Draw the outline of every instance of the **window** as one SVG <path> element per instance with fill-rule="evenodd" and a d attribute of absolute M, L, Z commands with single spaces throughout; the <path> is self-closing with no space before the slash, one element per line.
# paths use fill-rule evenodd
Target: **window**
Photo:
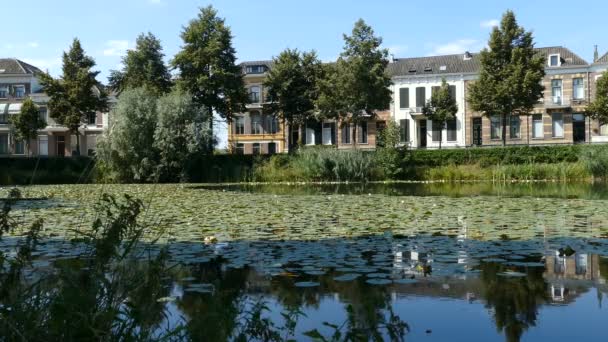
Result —
<path fill-rule="evenodd" d="M 600 126 L 600 135 L 604 136 L 608 136 L 608 124 L 603 124 L 605 125 Z"/>
<path fill-rule="evenodd" d="M 260 87 L 258 86 L 253 86 L 249 88 L 249 94 L 250 102 L 256 104 L 260 102 Z"/>
<path fill-rule="evenodd" d="M 40 107 L 39 110 L 39 116 L 42 121 L 46 123 L 47 121 L 47 108 L 45 107 Z"/>
<path fill-rule="evenodd" d="M 9 152 L 9 145 L 8 134 L 0 134 L 0 154 L 8 154 Z"/>
<path fill-rule="evenodd" d="M 490 129 L 491 139 L 502 139 L 502 121 L 500 116 L 496 115 L 490 117 Z"/>
<path fill-rule="evenodd" d="M 253 143 L 252 152 L 255 155 L 259 155 L 261 152 L 261 147 L 260 143 Z"/>
<path fill-rule="evenodd" d="M 410 139 L 409 138 L 409 120 L 407 119 L 402 119 L 399 124 L 400 132 L 400 143 L 408 143 Z"/>
<path fill-rule="evenodd" d="M 449 93 L 452 99 L 456 100 L 456 86 L 454 85 L 450 85 L 448 86 L 449 92 Z"/>
<path fill-rule="evenodd" d="M 310 127 L 306 126 L 305 129 L 305 140 L 306 138 L 305 144 L 308 145 L 315 145 L 315 132 L 314 127 Z"/>
<path fill-rule="evenodd" d="M 240 116 L 235 119 L 235 134 L 240 135 L 244 134 L 245 122 L 245 118 L 241 116 Z"/>
<path fill-rule="evenodd" d="M 14 89 L 15 97 L 17 98 L 21 98 L 25 97 L 25 86 L 21 85 L 17 86 L 15 86 Z"/>
<path fill-rule="evenodd" d="M 447 121 L 447 141 L 456 141 L 457 139 L 457 133 L 456 135 L 457 129 L 457 118 L 453 118 Z"/>
<path fill-rule="evenodd" d="M 552 113 L 552 137 L 560 137 L 560 138 L 564 136 L 564 125 L 563 114 L 561 113 Z"/>
<path fill-rule="evenodd" d="M 510 115 L 509 122 L 510 133 L 509 135 L 511 139 L 517 139 L 521 137 L 520 132 L 521 121 L 518 115 Z"/>
<path fill-rule="evenodd" d="M 262 65 L 252 65 L 246 67 L 246 73 L 251 74 L 255 74 L 264 73 L 266 70 L 266 66 Z"/>
<path fill-rule="evenodd" d="M 275 142 L 272 142 L 268 143 L 268 154 L 272 154 L 271 155 L 276 153 L 276 144 Z"/>
<path fill-rule="evenodd" d="M 538 138 L 536 139 L 544 138 L 544 134 L 543 121 L 542 114 L 535 114 L 532 116 L 533 124 L 533 138 Z"/>
<path fill-rule="evenodd" d="M 437 142 L 441 141 L 442 135 L 442 123 L 433 121 L 432 124 L 432 141 Z"/>
<path fill-rule="evenodd" d="M 348 144 L 352 143 L 350 141 L 351 129 L 350 124 L 343 124 L 342 128 L 341 129 L 341 140 L 342 144 Z"/>
<path fill-rule="evenodd" d="M 573 81 L 573 98 L 577 100 L 581 100 L 584 99 L 584 85 L 583 78 L 574 78 Z"/>
<path fill-rule="evenodd" d="M 236 148 L 235 150 L 236 154 L 244 154 L 244 144 L 242 143 L 238 143 L 236 144 Z"/>
<path fill-rule="evenodd" d="M 363 144 L 367 144 L 368 142 L 368 124 L 367 122 L 363 122 L 358 125 L 357 130 L 358 130 L 357 135 L 358 140 L 357 143 Z"/>
<path fill-rule="evenodd" d="M 400 100 L 400 109 L 409 108 L 409 88 L 400 88 L 399 96 Z"/>
<path fill-rule="evenodd" d="M 277 133 L 279 129 L 278 128 L 278 119 L 276 116 L 272 115 L 268 115 L 267 117 L 266 115 L 266 129 L 268 133 L 273 134 Z"/>
<path fill-rule="evenodd" d="M 549 66 L 560 66 L 560 55 L 558 54 L 554 54 L 549 56 Z"/>
<path fill-rule="evenodd" d="M 95 112 L 90 112 L 92 113 L 88 113 L 87 118 L 87 124 L 90 125 L 96 125 L 97 113 Z"/>
<path fill-rule="evenodd" d="M 334 128 L 333 129 L 334 125 L 333 123 L 324 122 L 322 126 L 322 143 L 325 145 L 332 145 L 334 140 L 333 138 L 334 132 L 333 134 Z"/>
<path fill-rule="evenodd" d="M 425 87 L 417 87 L 416 90 L 416 107 L 423 107 L 425 106 L 426 98 L 426 91 Z"/>
<path fill-rule="evenodd" d="M 263 132 L 262 117 L 258 114 L 251 116 L 251 130 L 252 134 L 263 134 Z"/>
<path fill-rule="evenodd" d="M 21 140 L 17 140 L 16 139 L 15 144 L 14 154 L 22 155 L 25 154 L 25 141 Z"/>
<path fill-rule="evenodd" d="M 575 273 L 578 275 L 583 275 L 587 273 L 588 259 L 588 255 L 583 253 L 576 253 L 575 258 Z"/>
<path fill-rule="evenodd" d="M 0 98 L 7 98 L 8 96 L 8 87 L 6 86 L 1 86 L 0 89 Z"/>
<path fill-rule="evenodd" d="M 40 135 L 42 136 L 38 136 L 38 154 L 42 156 L 47 156 L 48 154 L 48 136 L 46 135 Z"/>
<path fill-rule="evenodd" d="M 86 138 L 87 155 L 90 156 L 95 156 L 96 152 L 97 144 L 97 135 L 87 135 Z"/>
<path fill-rule="evenodd" d="M 555 79 L 551 81 L 552 87 L 552 103 L 555 104 L 562 104 L 562 80 L 558 79 Z"/>

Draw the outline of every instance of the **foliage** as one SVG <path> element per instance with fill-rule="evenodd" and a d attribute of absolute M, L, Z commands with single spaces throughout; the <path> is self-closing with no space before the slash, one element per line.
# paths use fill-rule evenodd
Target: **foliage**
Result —
<path fill-rule="evenodd" d="M 184 90 L 192 95 L 195 103 L 207 109 L 209 123 L 212 129 L 212 116 L 214 111 L 230 122 L 234 113 L 239 113 L 246 110 L 245 105 L 248 101 L 248 95 L 244 85 L 241 67 L 236 64 L 236 52 L 232 44 L 232 35 L 229 27 L 225 25 L 225 21 L 217 16 L 217 12 L 211 5 L 200 10 L 197 19 L 192 20 L 184 29 L 181 34 L 183 45 L 181 50 L 176 55 L 170 64 L 179 70 L 178 85 Z"/>
<path fill-rule="evenodd" d="M 79 129 L 88 114 L 92 112 L 103 111 L 107 109 L 107 95 L 103 87 L 95 78 L 100 72 L 91 70 L 96 64 L 92 57 L 86 55 L 79 40 L 75 38 L 68 52 L 63 52 L 63 60 L 62 75 L 58 80 L 44 73 L 39 76 L 45 92 L 50 98 L 48 105 L 51 117 L 59 124 L 67 127 L 71 133 L 77 135 L 77 153 L 80 154 L 80 140 Z"/>
<path fill-rule="evenodd" d="M 98 142 L 97 156 L 98 160 L 98 167 L 102 175 L 108 180 L 120 182 L 142 182 L 154 180 L 159 157 L 153 146 L 158 117 L 157 110 L 157 100 L 154 94 L 142 88 L 128 89 L 123 92 L 111 114 L 111 121 L 109 127 Z"/>
<path fill-rule="evenodd" d="M 423 114 L 427 116 L 427 119 L 431 120 L 433 124 L 433 130 L 435 125 L 439 125 L 442 131 L 448 121 L 455 118 L 455 116 L 458 111 L 458 105 L 455 98 L 450 94 L 449 87 L 444 77 L 440 88 L 436 91 L 435 91 L 422 109 Z M 442 133 L 439 140 L 439 147 L 441 150 L 442 137 Z"/>
<path fill-rule="evenodd" d="M 388 63 L 388 50 L 380 48 L 382 41 L 381 37 L 376 37 L 372 28 L 361 19 L 355 23 L 351 36 L 343 35 L 345 43 L 343 51 L 335 64 L 327 67 L 328 74 L 321 83 L 318 107 L 323 116 L 328 117 L 340 118 L 343 122 L 350 122 L 357 124 L 369 118 L 375 116 L 377 111 L 388 109 L 392 98 L 390 87 L 391 79 L 386 70 Z M 352 142 L 356 146 L 356 124 Z"/>
<path fill-rule="evenodd" d="M 482 50 L 480 54 L 480 61 L 481 65 L 479 79 L 470 85 L 468 100 L 472 110 L 482 112 L 485 116 L 502 115 L 502 130 L 503 145 L 506 144 L 506 117 L 511 114 L 525 115 L 531 112 L 534 106 L 542 96 L 544 88 L 541 83 L 544 76 L 544 58 L 535 51 L 532 33 L 526 31 L 519 26 L 512 11 L 507 11 L 503 16 L 500 26 L 493 29 L 488 43 L 489 49 Z"/>
<path fill-rule="evenodd" d="M 596 82 L 596 93 L 595 98 L 587 107 L 587 115 L 593 119 L 598 120 L 600 125 L 608 124 L 608 69 L 602 75 Z"/>
<path fill-rule="evenodd" d="M 135 49 L 127 51 L 126 55 L 122 57 L 122 70 L 112 70 L 109 79 L 109 87 L 120 94 L 128 88 L 135 88 L 142 87 L 157 95 L 168 93 L 171 89 L 172 85 L 171 75 L 163 60 L 164 56 L 160 40 L 151 33 L 146 34 L 141 34 L 137 37 Z"/>
<path fill-rule="evenodd" d="M 584 150 L 581 158 L 587 170 L 594 178 L 603 179 L 605 180 L 608 179 L 608 147 L 604 146 L 598 146 L 597 148 Z"/>
<path fill-rule="evenodd" d="M 399 127 L 393 120 L 389 120 L 386 127 L 380 132 L 378 139 L 381 143 L 381 147 L 377 148 L 375 155 L 375 164 L 382 175 L 381 179 L 396 179 L 402 174 L 402 162 L 403 164 L 402 152 L 397 147 L 400 142 L 400 132 Z"/>
<path fill-rule="evenodd" d="M 159 155 L 158 171 L 159 175 L 158 179 L 162 181 L 176 181 L 185 180 L 185 166 L 189 160 L 198 154 L 203 152 L 211 139 L 211 134 L 204 126 L 205 110 L 194 103 L 191 96 L 177 90 L 160 98 L 157 105 L 158 119 L 154 134 L 153 148 L 157 150 Z"/>
<path fill-rule="evenodd" d="M 476 180 L 497 182 L 516 181 L 527 181 L 546 180 L 566 182 L 569 181 L 579 181 L 588 179 L 590 175 L 584 164 L 579 162 L 575 163 L 564 163 L 551 164 L 535 163 L 492 165 L 483 167 L 478 164 L 452 165 L 447 165 L 436 167 L 426 169 L 422 177 L 425 180 L 456 181 L 469 181 Z"/>
<path fill-rule="evenodd" d="M 264 105 L 264 111 L 271 114 L 277 114 L 291 126 L 293 125 L 298 126 L 302 125 L 315 114 L 315 103 L 318 97 L 318 82 L 323 76 L 323 68 L 314 51 L 301 53 L 299 50 L 286 49 L 273 59 L 273 64 L 264 82 L 264 86 L 268 88 L 268 98 L 272 100 L 270 103 Z M 292 147 L 296 142 L 290 141 Z"/>
<path fill-rule="evenodd" d="M 96 176 L 94 160 L 88 157 L 76 157 L 68 158 L 60 157 L 34 158 L 11 157 L 3 158 L 0 164 L 0 185 L 17 185 L 40 184 L 69 184 L 90 183 L 94 181 Z"/>
<path fill-rule="evenodd" d="M 31 140 L 36 138 L 39 130 L 46 127 L 46 122 L 40 117 L 39 108 L 29 97 L 23 103 L 19 114 L 10 116 L 10 121 L 12 129 L 17 140 L 24 140 L 29 154 Z"/>

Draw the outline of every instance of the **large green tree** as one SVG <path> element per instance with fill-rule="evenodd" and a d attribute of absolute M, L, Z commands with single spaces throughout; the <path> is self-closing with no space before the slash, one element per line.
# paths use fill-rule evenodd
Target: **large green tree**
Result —
<path fill-rule="evenodd" d="M 437 90 L 433 92 L 431 97 L 422 109 L 423 114 L 431 121 L 434 129 L 436 124 L 440 127 L 439 147 L 441 150 L 442 140 L 442 136 L 443 130 L 447 122 L 454 119 L 456 114 L 458 111 L 458 105 L 455 99 L 450 92 L 449 86 L 444 78 L 441 85 Z"/>
<path fill-rule="evenodd" d="M 137 37 L 135 49 L 127 51 L 126 55 L 122 59 L 123 68 L 119 71 L 113 69 L 109 78 L 109 84 L 110 88 L 119 93 L 128 88 L 144 87 L 155 94 L 164 94 L 169 92 L 172 86 L 171 75 L 166 64 L 163 60 L 164 56 L 160 40 L 151 33 L 146 34 L 141 34 Z"/>
<path fill-rule="evenodd" d="M 102 173 L 109 181 L 126 182 L 137 182 L 156 181 L 156 171 L 159 157 L 157 152 L 153 147 L 158 117 L 157 110 L 157 96 L 144 88 L 128 88 L 121 94 L 116 105 L 112 110 L 110 117 L 110 124 L 100 140 L 97 151 L 98 166 Z"/>
<path fill-rule="evenodd" d="M 107 110 L 107 96 L 102 86 L 95 78 L 100 72 L 91 70 L 96 64 L 92 57 L 86 55 L 79 40 L 75 37 L 69 51 L 63 53 L 63 61 L 62 74 L 59 79 L 55 79 L 48 74 L 44 73 L 40 77 L 44 90 L 49 97 L 48 107 L 51 117 L 58 123 L 68 128 L 71 133 L 77 135 L 77 154 L 80 155 L 80 137 L 79 130 L 89 113 Z"/>
<path fill-rule="evenodd" d="M 388 50 L 381 48 L 382 38 L 375 36 L 373 29 L 360 18 L 355 24 L 350 36 L 344 35 L 344 49 L 336 63 L 327 67 L 328 75 L 321 84 L 318 107 L 322 115 L 339 118 L 344 123 L 355 123 L 355 129 L 352 142 L 356 147 L 357 130 L 357 124 L 374 117 L 377 111 L 389 108 L 392 97 L 390 89 L 391 79 L 386 70 L 388 63 Z"/>
<path fill-rule="evenodd" d="M 28 156 L 30 153 L 30 141 L 38 136 L 38 130 L 42 129 L 46 127 L 46 123 L 40 116 L 39 107 L 28 97 L 23 103 L 19 114 L 10 116 L 10 121 L 12 125 L 12 130 L 14 135 L 17 140 L 24 140 L 26 145 Z"/>
<path fill-rule="evenodd" d="M 153 147 L 159 152 L 159 181 L 185 181 L 185 165 L 195 155 L 205 150 L 212 138 L 210 132 L 202 127 L 207 113 L 201 107 L 194 103 L 191 96 L 179 90 L 175 90 L 159 99 L 157 103 L 158 120 L 155 131 Z"/>
<path fill-rule="evenodd" d="M 596 92 L 594 100 L 591 102 L 587 108 L 587 115 L 593 119 L 598 120 L 600 125 L 608 124 L 608 70 L 603 73 L 603 75 L 597 80 L 596 87 Z"/>
<path fill-rule="evenodd" d="M 263 107 L 266 113 L 276 114 L 291 127 L 299 127 L 315 114 L 315 104 L 318 98 L 318 82 L 323 73 L 322 65 L 315 52 L 301 52 L 297 50 L 286 49 L 273 59 L 273 65 L 266 78 L 264 85 L 268 90 L 268 95 L 271 100 Z M 296 142 L 289 137 L 290 152 Z"/>
<path fill-rule="evenodd" d="M 487 48 L 480 52 L 480 61 L 481 65 L 479 79 L 470 85 L 468 99 L 471 109 L 483 113 L 487 118 L 496 115 L 501 115 L 503 145 L 506 145 L 506 123 L 508 115 L 527 115 L 532 111 L 534 106 L 543 95 L 544 88 L 541 82 L 545 74 L 544 69 L 544 58 L 535 51 L 532 33 L 519 26 L 512 11 L 507 11 L 503 16 L 499 27 L 493 28 Z"/>
<path fill-rule="evenodd" d="M 248 95 L 244 85 L 243 75 L 241 67 L 236 64 L 236 52 L 232 44 L 232 37 L 230 28 L 226 25 L 224 19 L 217 16 L 217 12 L 211 5 L 200 10 L 197 18 L 191 21 L 183 30 L 181 34 L 183 46 L 171 62 L 172 66 L 179 70 L 178 85 L 185 91 L 191 94 L 195 103 L 207 109 L 209 126 L 213 132 L 213 115 L 214 111 L 229 122 L 231 121 L 233 114 L 245 111 L 248 100 Z"/>

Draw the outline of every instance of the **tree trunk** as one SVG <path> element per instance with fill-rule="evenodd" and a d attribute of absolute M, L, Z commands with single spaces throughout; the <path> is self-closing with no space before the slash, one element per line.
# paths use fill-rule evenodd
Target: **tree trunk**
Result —
<path fill-rule="evenodd" d="M 353 137 L 352 141 L 353 149 L 357 149 L 357 126 L 356 121 L 353 126 Z"/>
<path fill-rule="evenodd" d="M 79 156 L 81 155 L 80 150 L 80 135 L 78 129 L 76 132 L 76 155 Z"/>
<path fill-rule="evenodd" d="M 507 114 L 505 113 L 503 113 L 502 118 L 502 146 L 505 147 L 506 145 L 506 122 Z"/>

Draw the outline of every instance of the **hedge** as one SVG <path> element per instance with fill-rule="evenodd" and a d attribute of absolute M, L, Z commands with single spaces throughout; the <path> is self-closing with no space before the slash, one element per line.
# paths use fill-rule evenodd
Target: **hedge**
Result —
<path fill-rule="evenodd" d="M 65 184 L 88 183 L 93 181 L 95 177 L 94 160 L 88 157 L 53 157 L 35 158 L 13 157 L 2 157 L 0 160 L 0 185 L 52 184 Z"/>

